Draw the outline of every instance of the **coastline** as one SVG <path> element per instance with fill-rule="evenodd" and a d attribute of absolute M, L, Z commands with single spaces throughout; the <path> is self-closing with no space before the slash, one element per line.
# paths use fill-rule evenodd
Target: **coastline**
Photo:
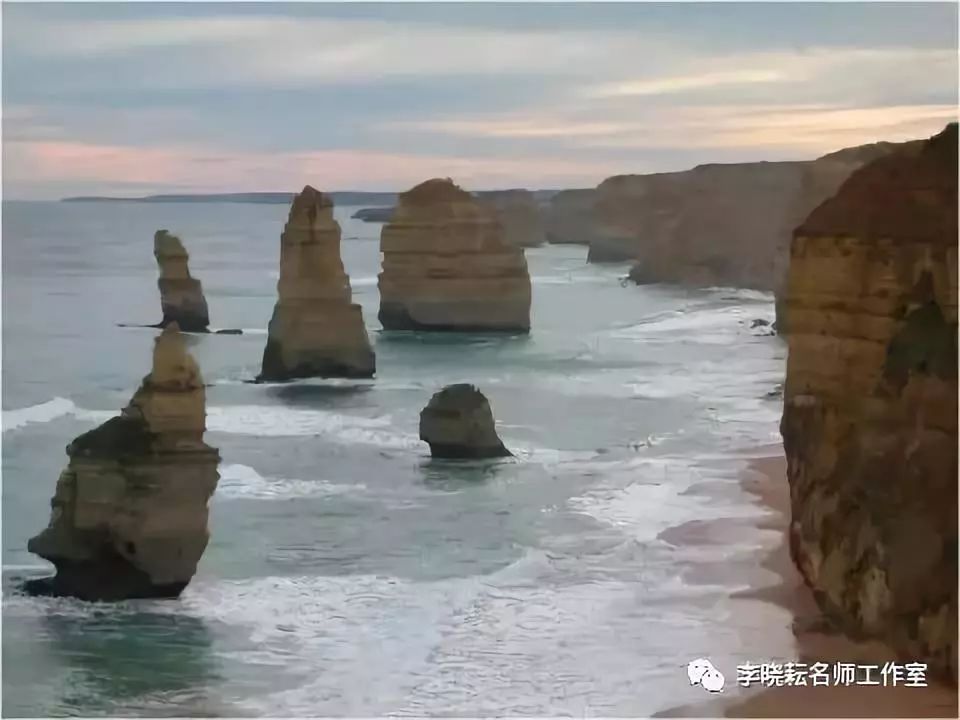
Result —
<path fill-rule="evenodd" d="M 878 641 L 856 641 L 833 629 L 819 610 L 809 589 L 791 561 L 787 537 L 790 513 L 789 490 L 786 478 L 786 460 L 779 445 L 758 448 L 739 483 L 768 513 L 755 523 L 755 528 L 779 530 L 782 540 L 760 561 L 760 567 L 778 575 L 777 583 L 737 593 L 734 598 L 771 603 L 787 610 L 793 615 L 792 628 L 795 639 L 795 660 L 802 662 L 842 662 L 880 664 L 897 659 L 893 651 Z M 958 689 L 930 680 L 927 688 L 868 686 L 809 686 L 737 688 L 739 696 L 672 708 L 658 717 L 850 717 L 958 717 Z"/>

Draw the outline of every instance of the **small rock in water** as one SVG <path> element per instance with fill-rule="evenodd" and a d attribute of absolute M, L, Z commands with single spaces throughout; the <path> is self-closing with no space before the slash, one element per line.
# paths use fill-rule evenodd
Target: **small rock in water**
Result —
<path fill-rule="evenodd" d="M 751 324 L 751 329 L 759 327 L 765 327 L 770 326 L 770 322 L 766 320 L 762 319 L 754 319 Z"/>
<path fill-rule="evenodd" d="M 487 398 L 472 384 L 454 384 L 444 388 L 433 396 L 420 415 L 420 438 L 429 444 L 433 457 L 456 459 L 473 459 L 511 456 L 496 433 L 493 415 Z"/>

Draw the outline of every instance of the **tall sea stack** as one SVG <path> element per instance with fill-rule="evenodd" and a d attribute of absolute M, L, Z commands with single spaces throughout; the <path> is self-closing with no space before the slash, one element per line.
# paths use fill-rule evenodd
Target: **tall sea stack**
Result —
<path fill-rule="evenodd" d="M 957 664 L 957 192 L 957 127 L 956 123 L 920 146 L 907 146 L 860 169 L 794 232 L 786 296 L 789 352 L 782 431 L 787 458 L 792 510 L 790 537 L 792 556 L 824 611 L 851 632 L 883 639 L 912 661 L 924 661 L 956 678 Z"/>
<path fill-rule="evenodd" d="M 381 231 L 382 271 L 379 276 L 380 304 L 379 319 L 386 330 L 485 331 L 528 332 L 530 327 L 531 286 L 523 250 L 507 242 L 502 225 L 492 210 L 448 179 L 432 179 L 402 194 L 392 219 Z"/>
<path fill-rule="evenodd" d="M 209 323 L 208 309 L 200 281 L 191 277 L 188 266 L 189 256 L 180 239 L 165 230 L 158 230 L 154 237 L 154 254 L 161 274 L 158 280 L 163 317 L 159 326 L 164 327 L 175 321 L 183 332 L 207 332 Z"/>
<path fill-rule="evenodd" d="M 193 576 L 208 541 L 208 501 L 217 486 L 219 453 L 202 440 L 205 429 L 205 387 L 196 363 L 188 353 L 176 323 L 170 323 L 155 342 L 152 369 L 121 414 L 77 438 L 66 447 L 70 462 L 57 481 L 49 526 L 28 542 L 28 550 L 55 564 L 56 577 L 28 582 L 27 590 L 36 593 L 75 596 L 89 601 L 178 596 Z"/>
<path fill-rule="evenodd" d="M 352 291 L 340 255 L 341 229 L 333 214 L 333 204 L 329 197 L 307 185 L 294 199 L 281 239 L 280 276 L 278 283 L 278 299 L 271 319 L 259 381 L 281 381 L 310 377 L 369 378 L 375 373 L 375 356 L 365 328 L 360 305 L 352 303 Z"/>

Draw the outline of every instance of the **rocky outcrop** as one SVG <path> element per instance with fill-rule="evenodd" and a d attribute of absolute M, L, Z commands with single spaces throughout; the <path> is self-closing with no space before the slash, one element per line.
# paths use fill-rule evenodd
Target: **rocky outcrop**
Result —
<path fill-rule="evenodd" d="M 571 189 L 558 192 L 550 200 L 546 208 L 544 221 L 546 241 L 551 244 L 574 244 L 589 245 L 596 235 L 597 231 L 595 209 L 596 189 Z"/>
<path fill-rule="evenodd" d="M 537 247 L 545 243 L 545 233 L 539 205 L 533 192 L 521 188 L 511 190 L 477 192 L 476 196 L 485 204 L 492 208 L 502 223 L 507 242 L 518 247 Z"/>
<path fill-rule="evenodd" d="M 159 326 L 164 327 L 175 321 L 183 332 L 207 332 L 209 323 L 208 309 L 200 281 L 191 277 L 188 266 L 189 256 L 180 239 L 165 230 L 158 230 L 154 237 L 154 254 L 159 267 L 160 275 L 158 281 L 163 317 Z"/>
<path fill-rule="evenodd" d="M 392 220 L 381 231 L 382 271 L 379 276 L 380 303 L 379 318 L 385 330 L 404 330 L 528 332 L 530 327 L 531 286 L 523 250 L 506 242 L 501 224 L 490 209 L 450 180 L 433 179 L 425 182 L 402 194 Z"/>
<path fill-rule="evenodd" d="M 198 367 L 185 348 L 184 337 L 172 322 L 155 341 L 152 369 L 121 414 L 77 438 L 66 447 L 69 462 L 57 483 L 49 526 L 28 542 L 28 549 L 56 566 L 56 577 L 28 582 L 28 592 L 72 596 L 91 600 L 178 596 L 193 576 L 208 541 L 208 502 L 218 483 L 219 452 L 205 443 L 205 389 Z"/>
<path fill-rule="evenodd" d="M 360 306 L 352 302 L 352 291 L 340 257 L 341 228 L 333 216 L 333 205 L 329 197 L 307 185 L 294 199 L 281 239 L 280 276 L 278 283 L 278 298 L 269 326 L 267 342 L 258 381 L 281 381 L 309 377 L 341 377 L 362 378 L 371 377 L 375 370 L 375 358 L 364 324 Z"/>
<path fill-rule="evenodd" d="M 785 281 L 791 233 L 816 205 L 832 195 L 850 174 L 866 162 L 890 151 L 891 143 L 878 144 L 843 150 L 812 161 L 700 165 L 688 171 L 645 175 L 627 175 L 608 178 L 596 190 L 597 238 L 591 242 L 591 259 L 621 260 L 626 257 L 636 258 L 629 277 L 639 283 L 671 283 L 695 286 L 733 286 L 780 292 Z"/>
<path fill-rule="evenodd" d="M 912 661 L 924 661 L 956 678 L 957 663 L 957 128 L 955 124 L 923 145 L 898 150 L 854 173 L 836 195 L 815 209 L 794 234 L 786 296 L 789 352 L 782 431 L 787 458 L 792 510 L 790 537 L 792 556 L 824 611 L 852 633 L 882 638 Z"/>
<path fill-rule="evenodd" d="M 427 406 L 421 411 L 419 428 L 421 440 L 429 443 L 432 457 L 454 459 L 478 459 L 511 456 L 496 433 L 493 415 L 488 400 L 475 386 L 468 384 L 452 384 L 434 394 Z"/>
<path fill-rule="evenodd" d="M 378 223 L 388 223 L 392 216 L 394 211 L 394 207 L 377 207 L 375 208 L 363 208 L 356 211 L 351 217 L 365 222 Z"/>

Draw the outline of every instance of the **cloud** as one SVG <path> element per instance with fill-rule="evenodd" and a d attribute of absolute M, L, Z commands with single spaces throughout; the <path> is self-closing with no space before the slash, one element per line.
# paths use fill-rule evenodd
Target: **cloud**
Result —
<path fill-rule="evenodd" d="M 295 153 L 222 153 L 213 148 L 189 146 L 158 148 L 61 142 L 15 142 L 8 145 L 4 171 L 6 180 L 26 184 L 50 181 L 109 186 L 126 183 L 159 191 L 171 187 L 200 192 L 243 191 L 296 189 L 307 183 L 330 189 L 403 189 L 430 177 L 452 177 L 472 188 L 503 187 L 523 177 L 531 186 L 548 187 L 573 183 L 582 178 L 590 178 L 592 185 L 616 170 L 616 163 L 580 161 L 542 157 L 501 158 L 342 150 Z"/>
<path fill-rule="evenodd" d="M 855 143 L 928 135 L 942 125 L 957 100 L 956 6 L 855 4 L 729 5 L 602 4 L 595 7 L 497 4 L 484 5 L 132 4 L 13 4 L 3 10 L 5 174 L 7 192 L 50 195 L 67 187 L 93 193 L 107 187 L 249 190 L 296 187 L 308 177 L 326 187 L 401 188 L 431 175 L 450 175 L 480 186 L 588 185 L 611 173 L 682 169 L 698 162 L 808 157 Z"/>

